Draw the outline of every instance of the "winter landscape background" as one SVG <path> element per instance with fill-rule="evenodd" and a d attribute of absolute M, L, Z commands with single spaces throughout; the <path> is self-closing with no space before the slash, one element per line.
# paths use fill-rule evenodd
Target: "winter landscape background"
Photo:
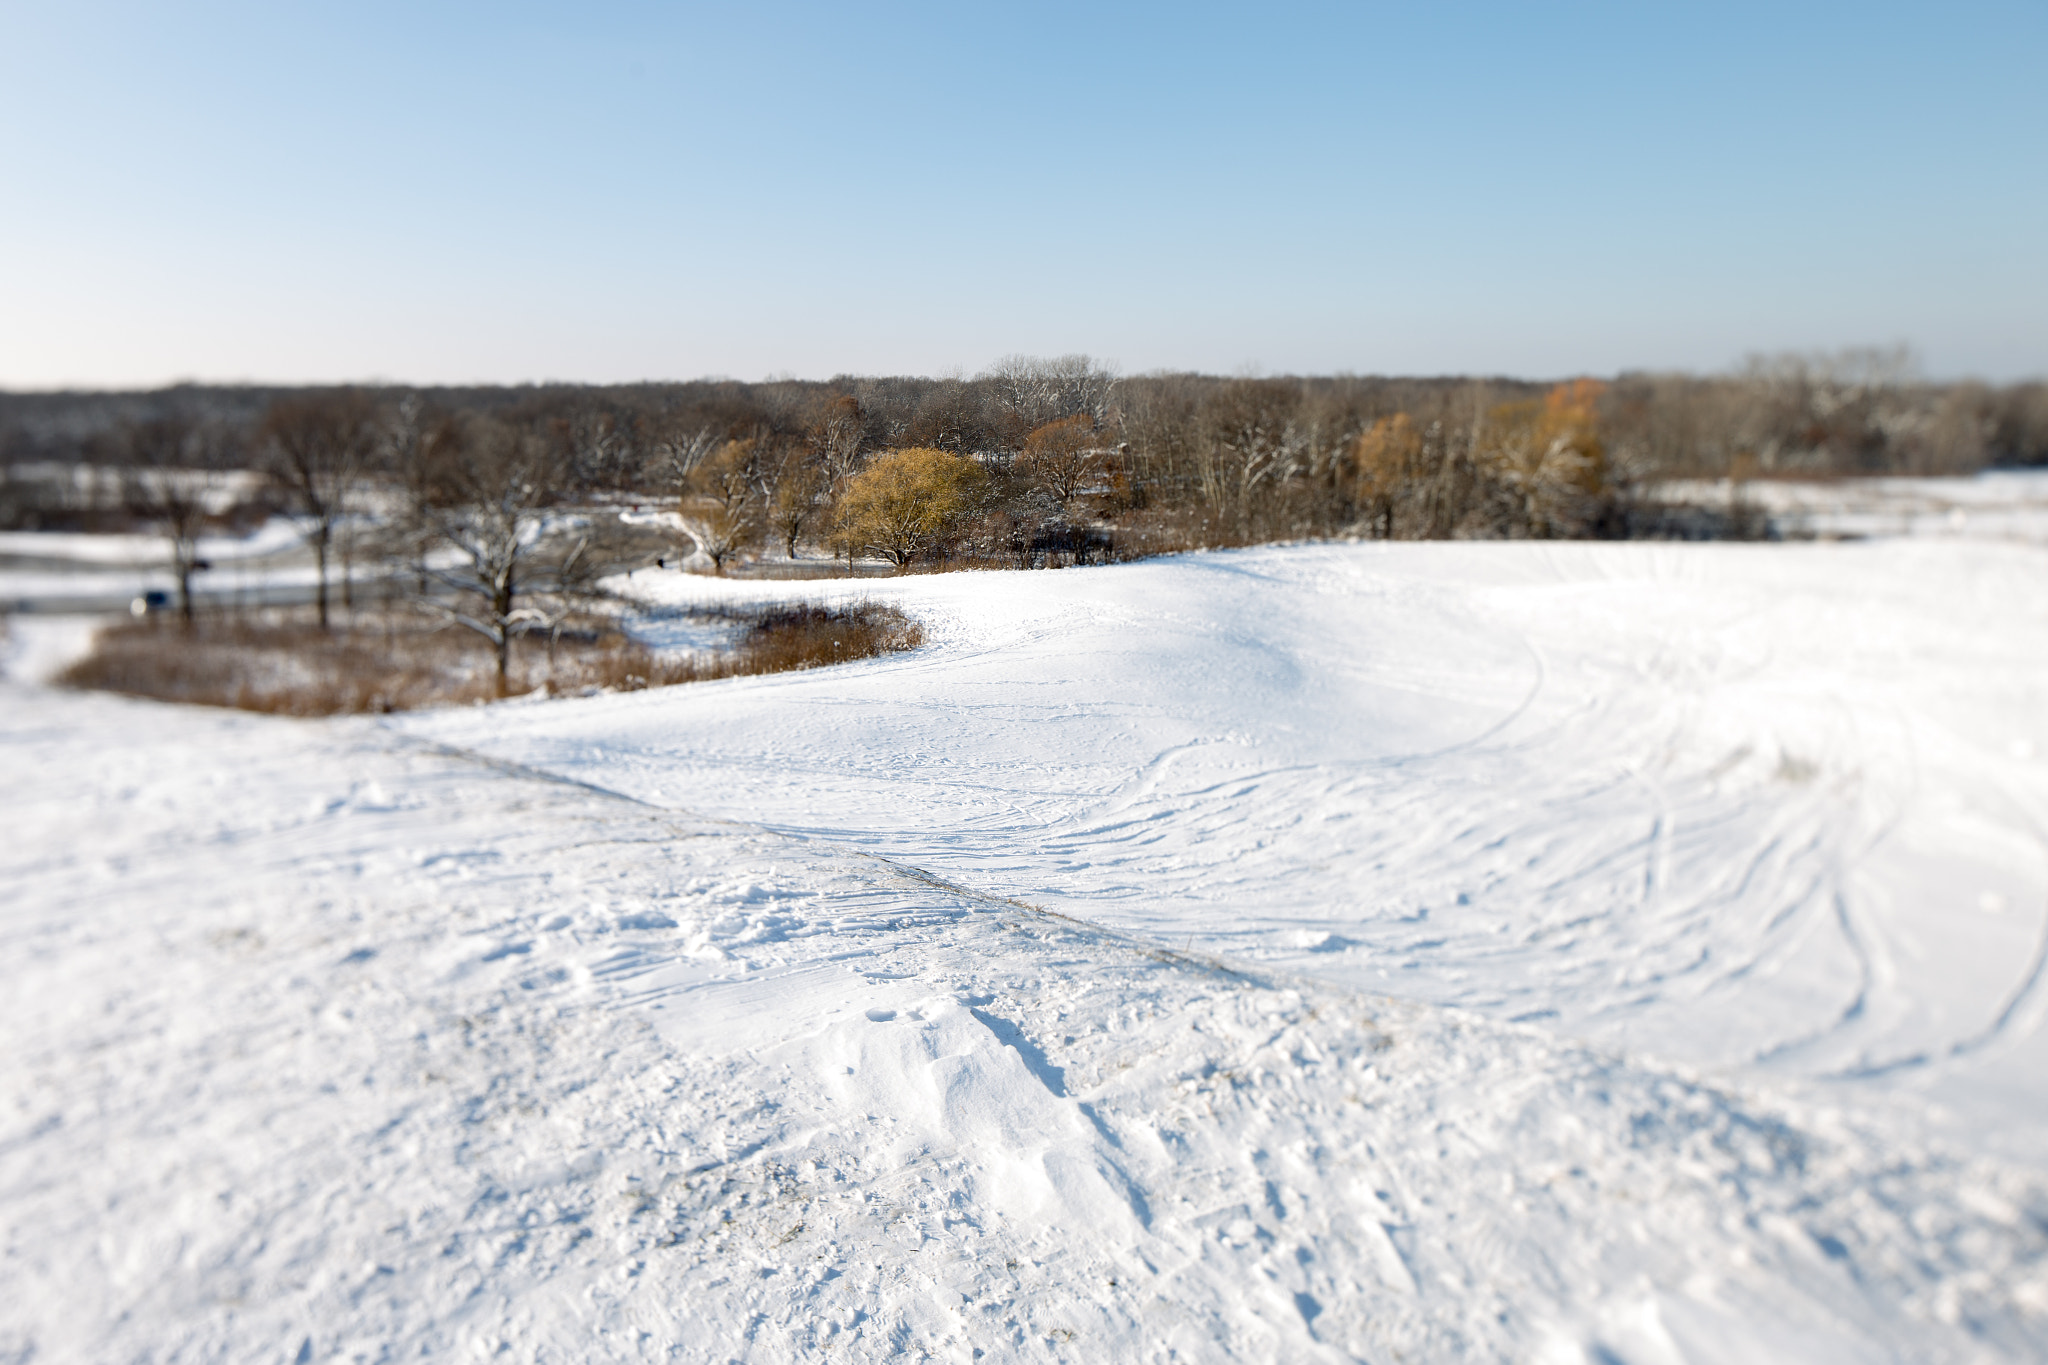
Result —
<path fill-rule="evenodd" d="M 1600 1365 L 2048 1360 L 2048 59 L 2048 7 L 2034 0 L 1529 5 L 584 3 L 94 4 L 0 6 L 0 1365 L 382 1361 L 1515 1362 Z"/>
<path fill-rule="evenodd" d="M 929 632 L 922 650 L 837 668 L 630 693 L 309 722 L 54 691 L 35 682 L 83 646 L 81 617 L 17 615 L 10 632 L 5 1137 L 5 1345 L 14 1359 L 380 1359 L 446 1353 L 537 1359 L 1088 1358 L 2031 1359 L 2048 1339 L 2044 950 L 2048 952 L 2048 633 L 2036 475 L 2005 475 L 2001 518 L 1952 517 L 1954 495 L 1898 535 L 1801 544 L 1363 543 L 1251 548 L 1052 573 L 966 573 L 804 584 L 901 603 Z M 630 582 L 646 603 L 771 595 L 786 584 L 642 570 Z"/>

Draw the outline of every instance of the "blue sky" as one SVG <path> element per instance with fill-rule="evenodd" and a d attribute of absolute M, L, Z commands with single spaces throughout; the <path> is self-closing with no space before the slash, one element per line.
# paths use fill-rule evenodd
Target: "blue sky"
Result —
<path fill-rule="evenodd" d="M 1085 351 L 1138 371 L 1604 374 L 1627 368 L 1720 369 L 1755 351 L 1911 344 L 1934 376 L 2048 373 L 2048 6 L 1158 5 L 145 5 L 0 3 L 0 387 L 222 380 L 520 381 L 977 371 L 1001 354 Z"/>

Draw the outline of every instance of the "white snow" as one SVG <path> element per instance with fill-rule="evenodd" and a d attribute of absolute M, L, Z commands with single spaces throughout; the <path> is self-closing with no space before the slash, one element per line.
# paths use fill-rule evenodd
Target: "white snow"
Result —
<path fill-rule="evenodd" d="M 139 534 L 105 535 L 63 532 L 0 532 L 0 602 L 25 603 L 42 612 L 76 610 L 83 604 L 119 601 L 147 592 L 175 590 L 168 546 L 162 537 Z M 208 536 L 197 541 L 197 556 L 211 566 L 194 577 L 194 590 L 213 599 L 250 600 L 283 589 L 309 589 L 318 578 L 300 524 L 292 518 L 273 517 L 246 537 Z"/>
<path fill-rule="evenodd" d="M 45 683 L 91 652 L 97 633 L 105 622 L 105 617 L 82 615 L 15 616 L 0 620 L 0 677 L 26 683 Z"/>
<path fill-rule="evenodd" d="M 1994 539 L 2048 545 L 2048 470 L 1999 469 L 1964 477 L 1881 477 L 1822 480 L 1788 479 L 1681 481 L 1664 484 L 1658 492 L 1672 500 L 1724 507 L 1738 499 L 1766 513 L 1779 534 L 1830 539 L 1910 536 Z"/>
<path fill-rule="evenodd" d="M 2034 1019 L 2048 910 L 2048 610 L 2038 550 L 1906 542 L 1840 547 L 1448 544 L 1267 549 L 1055 574 L 937 576 L 829 589 L 898 600 L 927 623 L 936 646 L 903 661 L 560 707 L 509 730 L 487 713 L 422 716 L 406 727 L 656 802 L 715 810 L 798 835 L 850 843 L 1090 920 L 1312 973 L 1353 987 L 1472 1007 L 1707 1065 L 1751 1063 L 1814 1078 L 1872 1073 L 1938 1097 L 1978 1139 L 2001 1093 L 2048 1065 Z M 650 581 L 680 593 L 775 592 L 674 575 Z"/>
<path fill-rule="evenodd" d="M 452 1353 L 532 1359 L 2022 1360 L 2048 1351 L 2048 983 L 2048 615 L 2041 549 L 2020 543 L 1935 540 L 1805 546 L 1448 544 L 1279 547 L 1086 570 L 802 584 L 804 594 L 897 600 L 927 625 L 924 650 L 849 667 L 609 697 L 312 724 L 4 687 L 6 1052 L 0 1059 L 0 1359 L 381 1359 Z M 633 590 L 673 602 L 786 598 L 799 588 L 641 572 Z"/>
<path fill-rule="evenodd" d="M 154 566 L 164 563 L 168 554 L 164 537 L 146 534 L 105 534 L 41 531 L 0 531 L 0 555 L 100 566 L 123 567 Z M 197 557 L 214 561 L 261 558 L 302 549 L 306 530 L 293 518 L 276 516 L 244 537 L 206 536 L 197 541 Z"/>

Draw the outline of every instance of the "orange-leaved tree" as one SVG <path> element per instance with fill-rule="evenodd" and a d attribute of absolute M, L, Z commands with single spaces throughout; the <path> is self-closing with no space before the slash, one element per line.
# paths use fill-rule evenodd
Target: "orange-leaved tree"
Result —
<path fill-rule="evenodd" d="M 989 482 L 987 472 L 974 460 L 935 449 L 914 447 L 891 451 L 874 460 L 850 482 L 836 512 L 837 538 L 843 547 L 881 554 L 901 569 L 935 545 L 977 506 Z"/>
<path fill-rule="evenodd" d="M 1101 438 L 1091 417 L 1082 413 L 1043 424 L 1029 433 L 1017 463 L 1032 479 L 1064 505 L 1099 478 L 1104 454 Z"/>
<path fill-rule="evenodd" d="M 1372 533 L 1384 539 L 1393 536 L 1396 501 L 1421 481 L 1425 473 L 1425 441 L 1407 413 L 1399 411 L 1391 417 L 1380 419 L 1358 437 L 1353 449 L 1357 502 Z"/>
<path fill-rule="evenodd" d="M 1606 386 L 1598 380 L 1578 379 L 1555 385 L 1542 400 L 1503 404 L 1492 409 L 1482 427 L 1478 454 L 1517 497 L 1527 535 L 1546 537 L 1578 530 L 1592 500 L 1606 489 L 1607 474 L 1604 447 L 1599 433 L 1598 404 Z"/>

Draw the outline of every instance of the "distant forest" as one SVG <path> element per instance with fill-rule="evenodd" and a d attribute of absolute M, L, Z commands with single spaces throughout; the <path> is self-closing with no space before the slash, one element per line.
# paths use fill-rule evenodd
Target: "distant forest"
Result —
<path fill-rule="evenodd" d="M 286 388 L 188 385 L 147 392 L 0 393 L 0 524 L 20 529 L 82 527 L 113 512 L 78 494 L 80 470 L 152 463 L 290 472 L 292 443 L 342 445 L 351 477 L 401 491 L 416 484 L 438 449 L 495 438 L 545 452 L 549 495 L 564 504 L 614 498 L 689 506 L 732 556 L 801 542 L 872 554 L 873 478 L 857 535 L 848 497 L 865 471 L 901 451 L 937 451 L 975 465 L 975 479 L 948 492 L 947 516 L 900 559 L 1029 564 L 1113 558 L 1179 548 L 1337 535 L 1396 538 L 1701 536 L 1743 534 L 1743 526 L 1665 496 L 1673 480 L 1970 473 L 1987 467 L 2048 465 L 2048 384 L 1924 383 L 1897 351 L 1759 359 L 1728 375 L 1647 374 L 1547 383 L 1491 378 L 1123 376 L 1082 356 L 1006 359 L 973 378 L 852 377 L 751 383 L 723 380 L 596 386 Z"/>

